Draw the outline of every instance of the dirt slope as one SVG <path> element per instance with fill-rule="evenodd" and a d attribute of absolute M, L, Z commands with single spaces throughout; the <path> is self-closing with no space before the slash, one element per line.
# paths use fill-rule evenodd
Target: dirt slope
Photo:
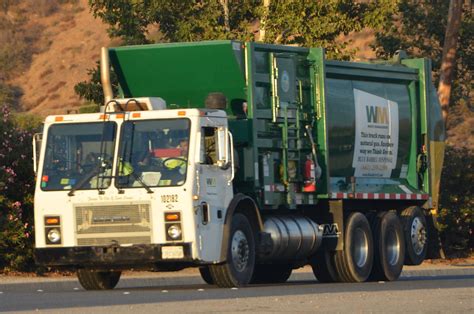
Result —
<path fill-rule="evenodd" d="M 12 82 L 23 90 L 22 104 L 25 110 L 44 116 L 51 114 L 63 113 L 80 106 L 81 101 L 74 92 L 74 85 L 88 78 L 87 69 L 95 67 L 95 62 L 99 60 L 101 47 L 109 45 L 110 41 L 106 32 L 106 27 L 100 20 L 96 20 L 89 11 L 86 0 L 80 0 L 74 4 L 65 4 L 58 7 L 56 11 L 45 17 L 38 15 L 29 17 L 30 22 L 33 22 L 43 27 L 41 42 L 44 41 L 44 50 L 40 53 L 33 56 L 32 63 L 28 70 Z"/>

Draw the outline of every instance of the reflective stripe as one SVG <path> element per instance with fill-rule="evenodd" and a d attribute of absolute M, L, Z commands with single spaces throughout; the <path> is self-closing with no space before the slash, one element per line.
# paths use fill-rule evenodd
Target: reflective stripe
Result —
<path fill-rule="evenodd" d="M 400 200 L 425 200 L 429 199 L 429 194 L 416 194 L 386 193 L 346 193 L 338 192 L 336 193 L 330 193 L 328 198 L 335 199 L 349 199 L 347 198 L 356 199 L 386 199 L 395 200 L 393 199 Z"/>

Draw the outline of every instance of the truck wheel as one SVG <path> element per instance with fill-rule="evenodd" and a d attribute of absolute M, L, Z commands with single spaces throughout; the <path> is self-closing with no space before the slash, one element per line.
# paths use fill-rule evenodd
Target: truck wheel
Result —
<path fill-rule="evenodd" d="M 121 271 L 98 271 L 87 269 L 78 269 L 77 272 L 78 279 L 82 287 L 86 290 L 108 290 L 112 289 L 116 286 L 119 281 L 121 275 Z"/>
<path fill-rule="evenodd" d="M 249 221 L 244 215 L 238 213 L 233 216 L 232 221 L 231 229 L 229 237 L 229 242 L 227 254 L 227 260 L 224 264 L 216 265 L 210 265 L 209 268 L 212 278 L 215 284 L 220 287 L 234 287 L 243 286 L 251 282 L 255 263 L 255 245 L 254 236 Z"/>
<path fill-rule="evenodd" d="M 291 275 L 293 269 L 292 264 L 260 264 L 255 266 L 254 271 L 251 283 L 283 283 L 287 281 Z"/>
<path fill-rule="evenodd" d="M 323 249 L 315 255 L 310 261 L 311 266 L 314 274 L 316 278 L 319 282 L 326 283 L 336 282 L 340 281 L 338 277 L 337 272 L 335 268 L 333 259 L 334 255 L 334 252 L 327 251 Z"/>
<path fill-rule="evenodd" d="M 425 258 L 427 253 L 428 243 L 427 224 L 426 219 L 421 209 L 415 206 L 405 209 L 401 214 L 403 224 L 406 247 L 405 254 L 405 265 L 418 265 L 422 263 Z"/>
<path fill-rule="evenodd" d="M 374 264 L 370 278 L 372 280 L 384 280 L 392 281 L 398 279 L 401 273 L 403 267 L 405 254 L 405 246 L 403 230 L 402 226 L 398 217 L 394 212 L 381 212 L 373 219 L 372 229 L 374 241 Z"/>
<path fill-rule="evenodd" d="M 373 262 L 373 243 L 371 230 L 367 219 L 362 213 L 354 212 L 348 218 L 345 224 L 344 241 L 344 250 L 340 251 L 336 251 L 334 258 L 338 276 L 342 282 L 365 282 L 371 273 Z"/>
<path fill-rule="evenodd" d="M 214 282 L 210 273 L 209 267 L 207 266 L 201 266 L 203 267 L 199 267 L 199 270 L 201 277 L 207 284 L 212 285 L 214 284 Z"/>

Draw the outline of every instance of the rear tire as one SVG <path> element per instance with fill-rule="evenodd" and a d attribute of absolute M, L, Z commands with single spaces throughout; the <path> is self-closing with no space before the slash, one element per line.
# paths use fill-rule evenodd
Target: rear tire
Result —
<path fill-rule="evenodd" d="M 403 226 L 406 246 L 405 255 L 405 259 L 404 263 L 407 265 L 418 265 L 422 263 L 426 256 L 428 247 L 428 231 L 426 219 L 421 209 L 416 206 L 405 209 L 401 214 Z"/>
<path fill-rule="evenodd" d="M 214 285 L 214 281 L 213 280 L 208 266 L 201 266 L 203 267 L 199 267 L 199 270 L 201 277 L 205 283 L 209 284 L 210 285 Z"/>
<path fill-rule="evenodd" d="M 365 282 L 371 273 L 373 262 L 373 242 L 371 230 L 367 218 L 361 213 L 355 212 L 350 214 L 345 223 L 344 242 L 344 250 L 335 252 L 335 256 L 334 258 L 338 276 L 342 282 Z"/>
<path fill-rule="evenodd" d="M 318 281 L 324 283 L 329 283 L 336 282 L 340 281 L 335 268 L 334 261 L 334 256 L 335 252 L 327 251 L 323 249 L 319 252 L 311 259 L 310 263 L 313 271 L 313 273 Z"/>
<path fill-rule="evenodd" d="M 82 287 L 86 290 L 108 290 L 112 289 L 116 286 L 119 281 L 121 275 L 121 271 L 98 271 L 87 269 L 77 269 L 77 275 L 78 279 Z"/>
<path fill-rule="evenodd" d="M 399 278 L 403 268 L 405 253 L 405 244 L 403 230 L 402 226 L 395 212 L 381 212 L 373 219 L 372 229 L 374 241 L 374 265 L 369 279 L 374 280 L 393 281 Z"/>
<path fill-rule="evenodd" d="M 293 268 L 291 264 L 258 264 L 260 265 L 255 265 L 255 267 L 251 283 L 262 283 L 260 284 L 269 283 L 283 283 L 287 281 L 291 275 Z"/>
<path fill-rule="evenodd" d="M 220 287 L 239 287 L 249 284 L 252 278 L 255 262 L 255 242 L 253 232 L 247 217 L 238 213 L 233 216 L 229 239 L 229 243 L 227 253 L 227 259 L 225 263 L 217 265 L 210 265 L 209 267 L 210 273 L 214 283 Z"/>

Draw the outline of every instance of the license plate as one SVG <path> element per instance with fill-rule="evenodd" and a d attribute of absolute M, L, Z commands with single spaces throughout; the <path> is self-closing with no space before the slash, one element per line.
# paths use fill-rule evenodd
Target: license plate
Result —
<path fill-rule="evenodd" d="M 162 248 L 162 258 L 165 259 L 180 259 L 184 258 L 184 254 L 183 247 L 181 246 L 165 246 L 163 247 Z"/>

